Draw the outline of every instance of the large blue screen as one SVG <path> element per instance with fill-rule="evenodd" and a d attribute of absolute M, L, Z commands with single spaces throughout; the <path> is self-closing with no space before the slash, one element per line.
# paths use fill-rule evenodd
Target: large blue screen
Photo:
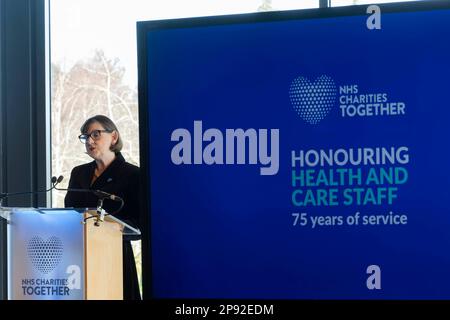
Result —
<path fill-rule="evenodd" d="M 368 30 L 366 14 L 307 19 L 231 23 L 151 29 L 146 35 L 146 60 L 148 124 L 150 224 L 153 296 L 161 298 L 340 299 L 450 299 L 450 125 L 450 81 L 450 10 L 381 13 L 381 29 Z"/>

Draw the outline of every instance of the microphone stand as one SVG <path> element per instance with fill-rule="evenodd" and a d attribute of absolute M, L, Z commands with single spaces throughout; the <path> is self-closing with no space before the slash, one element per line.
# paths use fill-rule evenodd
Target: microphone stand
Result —
<path fill-rule="evenodd" d="M 57 178 L 54 175 L 51 180 L 52 186 L 52 187 L 46 190 L 34 191 L 21 192 L 9 193 L 1 193 L 0 196 L 0 208 L 2 208 L 4 199 L 5 199 L 11 196 L 15 196 L 31 194 L 46 193 L 54 189 L 58 190 L 57 189 L 56 187 L 63 179 L 62 175 Z"/>
<path fill-rule="evenodd" d="M 96 211 L 98 216 L 93 216 L 85 218 L 83 221 L 84 224 L 89 219 L 94 218 L 96 219 L 94 223 L 95 226 L 100 226 L 100 223 L 104 221 L 104 217 L 109 215 L 113 215 L 118 212 L 123 208 L 124 204 L 123 199 L 117 196 L 100 190 L 82 189 L 72 188 L 62 189 L 54 187 L 56 190 L 61 191 L 78 192 L 91 193 L 95 194 L 98 198 L 97 207 Z M 107 213 L 103 208 L 103 203 L 104 199 L 109 199 L 115 201 L 120 201 L 121 203 L 120 207 L 112 213 Z"/>
<path fill-rule="evenodd" d="M 0 208 L 4 207 L 3 206 L 3 200 L 10 196 L 14 196 L 32 194 L 45 193 L 50 191 L 54 189 L 59 191 L 80 192 L 87 192 L 95 194 L 98 198 L 97 209 L 96 208 L 97 216 L 92 216 L 84 219 L 83 223 L 87 223 L 85 221 L 91 218 L 96 218 L 94 225 L 96 226 L 100 226 L 100 222 L 104 222 L 104 217 L 108 215 L 113 215 L 118 212 L 123 208 L 124 204 L 123 199 L 115 195 L 99 190 L 82 189 L 70 188 L 66 189 L 62 189 L 55 187 L 63 180 L 63 176 L 59 176 L 57 179 L 54 175 L 51 180 L 52 187 L 46 190 L 36 191 L 21 192 L 11 193 L 0 193 Z M 103 208 L 103 203 L 104 199 L 108 199 L 121 202 L 120 206 L 117 210 L 110 214 L 106 213 L 106 212 Z"/>
<path fill-rule="evenodd" d="M 100 222 L 103 222 L 104 220 L 105 215 L 105 211 L 103 208 L 103 201 L 104 199 L 100 197 L 98 201 L 97 208 L 97 215 L 96 220 L 94 223 L 95 226 L 100 226 Z"/>

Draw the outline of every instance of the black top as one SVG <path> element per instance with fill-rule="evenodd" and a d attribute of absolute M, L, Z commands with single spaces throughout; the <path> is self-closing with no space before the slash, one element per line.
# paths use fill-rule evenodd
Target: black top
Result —
<path fill-rule="evenodd" d="M 126 162 L 121 153 L 117 153 L 115 159 L 97 179 L 90 186 L 96 166 L 95 161 L 82 165 L 76 167 L 72 170 L 68 188 L 99 190 L 121 197 L 124 201 L 124 206 L 119 212 L 114 214 L 114 216 L 134 227 L 139 227 L 139 167 L 133 165 Z M 65 198 L 65 206 L 77 208 L 93 208 L 97 207 L 98 198 L 95 194 L 87 192 L 71 192 L 69 191 Z M 109 213 L 115 212 L 120 206 L 120 202 L 104 199 L 103 208 Z"/>
<path fill-rule="evenodd" d="M 95 161 L 73 168 L 71 174 L 68 188 L 99 190 L 121 197 L 124 201 L 124 207 L 119 211 L 113 215 L 133 227 L 140 228 L 140 205 L 139 201 L 140 171 L 139 167 L 133 165 L 126 162 L 121 153 L 117 153 L 115 159 L 97 179 L 91 184 L 96 166 Z M 123 246 L 124 294 L 124 299 L 139 299 L 140 297 L 136 268 L 130 240 L 136 240 L 140 237 L 132 236 L 134 237 L 126 237 Z M 82 208 L 97 208 L 98 198 L 95 194 L 87 192 L 74 192 L 68 191 L 65 198 L 65 207 Z M 106 198 L 103 203 L 103 207 L 107 213 L 114 213 L 120 206 L 120 202 L 114 201 Z"/>

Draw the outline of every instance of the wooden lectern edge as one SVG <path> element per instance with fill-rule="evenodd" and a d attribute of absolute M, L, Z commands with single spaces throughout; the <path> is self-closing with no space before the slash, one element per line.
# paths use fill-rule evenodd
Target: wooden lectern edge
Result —
<path fill-rule="evenodd" d="M 85 255 L 85 299 L 90 300 L 119 300 L 123 299 L 123 280 L 122 247 L 122 231 L 124 226 L 115 221 L 107 220 L 100 222 L 100 226 L 94 226 L 95 218 L 87 219 L 84 227 Z M 95 216 L 96 212 L 90 212 L 88 211 L 84 213 L 84 218 Z"/>

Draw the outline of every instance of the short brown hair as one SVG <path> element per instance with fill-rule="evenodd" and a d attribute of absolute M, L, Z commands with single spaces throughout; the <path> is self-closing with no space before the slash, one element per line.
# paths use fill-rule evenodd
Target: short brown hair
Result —
<path fill-rule="evenodd" d="M 104 129 L 109 131 L 111 132 L 116 131 L 118 135 L 118 138 L 116 143 L 110 146 L 110 150 L 116 153 L 120 152 L 123 146 L 123 143 L 119 132 L 117 128 L 117 127 L 112 120 L 107 117 L 103 115 L 96 115 L 86 120 L 82 126 L 81 126 L 80 130 L 82 134 L 86 134 L 88 129 L 90 125 L 96 122 L 103 126 Z"/>

